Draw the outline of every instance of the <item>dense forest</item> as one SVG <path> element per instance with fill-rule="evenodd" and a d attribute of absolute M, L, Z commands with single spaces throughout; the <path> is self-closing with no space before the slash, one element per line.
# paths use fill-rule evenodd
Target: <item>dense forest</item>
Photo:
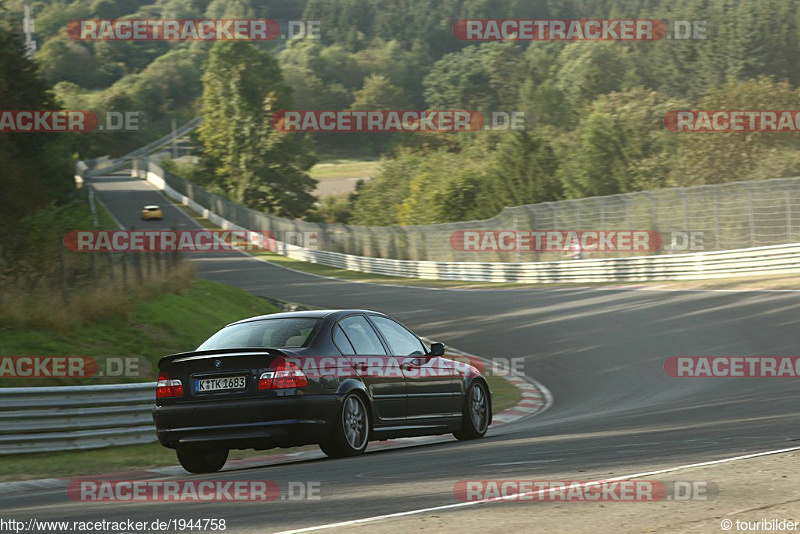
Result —
<path fill-rule="evenodd" d="M 800 2 L 747 0 L 615 1 L 445 0 L 162 0 L 31 0 L 38 50 L 34 59 L 41 80 L 53 90 L 39 101 L 73 109 L 140 111 L 150 117 L 147 130 L 134 134 L 85 134 L 71 146 L 80 157 L 122 153 L 166 132 L 172 119 L 183 121 L 200 114 L 207 120 L 195 135 L 202 164 L 188 171 L 192 179 L 239 202 L 280 215 L 373 225 L 418 224 L 490 217 L 505 206 L 670 187 L 800 175 L 798 133 L 750 133 L 678 134 L 663 127 L 666 112 L 684 109 L 800 109 L 800 71 L 796 67 L 800 44 Z M 472 133 L 348 133 L 286 134 L 270 129 L 269 116 L 279 109 L 464 109 L 525 112 L 524 131 L 484 131 Z M 74 41 L 65 32 L 70 20 L 93 18 L 205 18 L 320 20 L 321 38 L 254 43 Z M 671 20 L 705 21 L 705 39 L 640 42 L 466 42 L 453 36 L 454 22 L 471 18 L 522 18 L 545 19 L 629 18 Z M 333 153 L 385 158 L 381 173 L 346 198 L 316 200 L 311 194 L 315 185 L 306 173 L 318 155 Z M 22 28 L 23 0 L 6 0 L 2 13 L 4 40 L 12 39 Z M 16 49 L 4 46 L 0 54 L 7 56 Z"/>

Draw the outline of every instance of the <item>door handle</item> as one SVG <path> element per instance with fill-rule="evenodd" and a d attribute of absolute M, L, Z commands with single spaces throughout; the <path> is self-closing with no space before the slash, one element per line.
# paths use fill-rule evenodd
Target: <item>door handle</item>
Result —
<path fill-rule="evenodd" d="M 365 363 L 360 362 L 355 364 L 355 367 L 357 371 L 366 371 L 367 367 Z"/>
<path fill-rule="evenodd" d="M 404 362 L 402 366 L 403 369 L 406 370 L 411 370 L 412 366 L 412 363 L 410 362 Z"/>

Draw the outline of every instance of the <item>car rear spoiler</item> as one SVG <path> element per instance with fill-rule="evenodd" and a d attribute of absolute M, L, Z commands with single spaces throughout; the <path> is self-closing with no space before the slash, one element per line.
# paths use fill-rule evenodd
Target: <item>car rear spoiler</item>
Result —
<path fill-rule="evenodd" d="M 233 348 L 229 349 L 219 349 L 199 351 L 192 351 L 168 355 L 161 358 L 158 363 L 158 368 L 162 371 L 164 366 L 177 359 L 208 356 L 216 356 L 222 358 L 229 356 L 252 355 L 277 356 L 292 356 L 293 353 L 271 348 Z"/>

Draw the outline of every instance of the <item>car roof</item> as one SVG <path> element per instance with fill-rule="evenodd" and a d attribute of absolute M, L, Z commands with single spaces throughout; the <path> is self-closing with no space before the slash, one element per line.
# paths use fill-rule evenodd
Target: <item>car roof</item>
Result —
<path fill-rule="evenodd" d="M 277 313 L 251 317 L 230 323 L 228 326 L 248 322 L 267 319 L 292 318 L 316 318 L 320 319 L 329 318 L 335 320 L 341 317 L 355 313 L 360 313 L 380 315 L 385 315 L 376 311 L 361 309 L 320 309 Z"/>

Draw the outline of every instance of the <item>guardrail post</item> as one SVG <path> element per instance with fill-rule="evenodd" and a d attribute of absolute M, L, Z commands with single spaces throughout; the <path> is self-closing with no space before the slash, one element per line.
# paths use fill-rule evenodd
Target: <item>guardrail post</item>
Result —
<path fill-rule="evenodd" d="M 715 235 L 714 239 L 715 247 L 718 247 L 720 242 L 721 237 L 720 214 L 719 186 L 711 186 L 714 193 L 715 209 Z"/>
<path fill-rule="evenodd" d="M 632 227 L 632 218 L 631 205 L 631 201 L 626 195 L 618 195 L 621 199 L 625 207 L 626 217 L 626 227 L 630 230 L 634 230 Z"/>
<path fill-rule="evenodd" d="M 518 212 L 520 208 L 512 208 L 512 220 L 514 235 L 517 236 L 520 229 L 520 225 L 518 219 Z M 515 262 L 518 263 L 522 261 L 521 252 L 518 247 L 515 246 Z"/>
<path fill-rule="evenodd" d="M 791 229 L 792 225 L 791 202 L 791 190 L 790 186 L 786 183 L 785 179 L 779 179 L 779 183 L 784 190 L 784 195 L 786 215 L 785 214 L 786 224 L 786 242 L 788 243 L 792 242 L 792 233 Z"/>
<path fill-rule="evenodd" d="M 684 218 L 684 231 L 691 231 L 690 219 L 688 209 L 688 201 L 686 193 L 685 188 L 678 188 L 677 190 L 681 197 L 682 201 L 683 210 Z"/>
<path fill-rule="evenodd" d="M 754 204 L 753 191 L 749 185 L 744 182 L 739 182 L 745 189 L 747 191 L 749 207 L 749 216 L 750 238 L 750 245 L 751 247 L 755 246 L 755 242 L 754 215 Z"/>

